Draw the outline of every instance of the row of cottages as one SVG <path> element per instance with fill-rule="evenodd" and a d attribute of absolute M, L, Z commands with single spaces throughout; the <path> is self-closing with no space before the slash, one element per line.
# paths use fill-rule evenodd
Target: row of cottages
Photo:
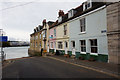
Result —
<path fill-rule="evenodd" d="M 50 21 L 46 22 L 46 19 L 44 19 L 42 25 L 40 25 L 34 29 L 34 33 L 30 35 L 30 47 L 28 51 L 30 55 L 37 55 L 34 53 L 40 53 L 42 48 L 43 48 L 43 52 L 47 52 L 47 49 L 49 52 L 49 26 L 50 26 L 55 22 Z"/>
<path fill-rule="evenodd" d="M 120 42 L 119 38 L 120 33 L 119 23 L 120 10 L 119 9 L 120 2 L 113 3 L 97 2 L 92 2 L 92 0 L 88 0 L 81 5 L 76 8 L 69 10 L 66 14 L 62 11 L 64 10 L 59 10 L 58 15 L 58 19 L 54 22 L 48 21 L 50 22 L 46 22 L 46 20 L 43 20 L 43 25 L 41 26 L 39 26 L 35 29 L 33 34 L 31 34 L 31 42 L 29 52 L 40 52 L 42 47 L 44 50 L 44 52 L 50 52 L 58 54 L 64 54 L 75 55 L 76 58 L 84 59 L 88 60 L 88 59 L 106 62 L 110 62 L 114 63 L 119 64 L 120 60 L 119 58 L 120 54 L 119 47 L 120 46 L 118 43 Z"/>
<path fill-rule="evenodd" d="M 107 34 L 106 33 L 107 29 L 106 14 L 106 4 L 102 2 L 96 3 L 98 2 L 92 2 L 89 0 L 78 7 L 74 9 L 69 10 L 68 13 L 64 14 L 64 13 L 61 9 L 58 14 L 59 14 L 58 20 L 49 28 L 50 30 L 50 48 L 53 53 L 53 49 L 56 53 L 57 54 L 63 54 L 76 55 L 77 58 L 81 57 L 85 59 L 90 59 L 88 58 L 92 57 L 98 60 L 107 62 L 108 58 Z M 99 56 L 101 57 L 98 57 Z"/>

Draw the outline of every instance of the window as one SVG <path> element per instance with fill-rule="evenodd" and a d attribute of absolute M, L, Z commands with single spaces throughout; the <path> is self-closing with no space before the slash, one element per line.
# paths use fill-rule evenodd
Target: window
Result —
<path fill-rule="evenodd" d="M 41 38 L 41 33 L 40 35 L 40 40 Z"/>
<path fill-rule="evenodd" d="M 33 42 L 33 47 L 35 47 L 35 44 Z"/>
<path fill-rule="evenodd" d="M 53 48 L 53 42 L 51 42 L 51 48 Z"/>
<path fill-rule="evenodd" d="M 86 44 L 85 40 L 81 40 L 80 42 L 81 46 L 81 52 L 86 52 Z"/>
<path fill-rule="evenodd" d="M 41 47 L 41 41 L 40 43 L 40 49 Z"/>
<path fill-rule="evenodd" d="M 58 19 L 58 22 L 61 22 L 62 21 L 62 17 L 61 15 Z"/>
<path fill-rule="evenodd" d="M 38 39 L 38 36 L 36 36 L 36 39 Z"/>
<path fill-rule="evenodd" d="M 37 46 L 37 41 L 36 43 L 36 48 Z"/>
<path fill-rule="evenodd" d="M 54 35 L 56 38 L 56 29 L 54 29 Z"/>
<path fill-rule="evenodd" d="M 83 11 L 92 7 L 92 3 L 91 0 L 89 0 L 85 2 L 83 6 Z"/>
<path fill-rule="evenodd" d="M 75 48 L 75 41 L 72 41 L 72 48 Z"/>
<path fill-rule="evenodd" d="M 58 48 L 61 49 L 62 49 L 62 42 L 58 42 Z"/>
<path fill-rule="evenodd" d="M 73 16 L 72 11 L 71 9 L 69 12 L 68 10 L 68 18 L 69 18 Z"/>
<path fill-rule="evenodd" d="M 65 46 L 67 49 L 68 45 L 68 44 L 69 43 L 65 42 Z"/>
<path fill-rule="evenodd" d="M 97 43 L 97 39 L 91 39 L 90 41 L 91 49 L 91 53 L 98 53 Z"/>
<path fill-rule="evenodd" d="M 85 22 L 85 18 L 81 19 L 80 20 L 80 32 L 85 32 L 86 31 Z"/>
<path fill-rule="evenodd" d="M 64 35 L 67 35 L 67 25 L 64 25 Z"/>
<path fill-rule="evenodd" d="M 29 46 L 32 46 L 32 42 L 31 45 Z"/>

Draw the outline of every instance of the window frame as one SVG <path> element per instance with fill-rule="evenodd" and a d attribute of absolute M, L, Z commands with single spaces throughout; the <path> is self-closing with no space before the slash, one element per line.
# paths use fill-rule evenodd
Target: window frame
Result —
<path fill-rule="evenodd" d="M 80 33 L 85 33 L 86 31 L 86 20 L 87 19 L 83 18 L 81 19 L 80 20 Z"/>
<path fill-rule="evenodd" d="M 49 47 L 53 48 L 53 42 L 50 42 L 51 46 Z"/>
<path fill-rule="evenodd" d="M 58 42 L 58 49 L 63 49 L 63 43 L 62 42 Z"/>
<path fill-rule="evenodd" d="M 75 48 L 76 44 L 75 46 L 75 42 L 76 41 L 71 41 L 72 48 Z M 74 42 L 74 44 L 72 43 Z"/>
<path fill-rule="evenodd" d="M 56 29 L 54 29 L 54 37 L 56 37 Z"/>
<path fill-rule="evenodd" d="M 41 40 L 41 33 L 39 36 Z"/>
<path fill-rule="evenodd" d="M 36 46 L 37 48 L 38 44 L 36 41 Z"/>
<path fill-rule="evenodd" d="M 90 51 L 91 53 L 95 53 L 95 54 L 98 53 L 98 40 L 97 39 L 90 39 Z M 93 41 L 91 44 L 91 41 Z M 94 50 L 96 48 L 96 50 Z M 92 51 L 93 48 L 93 51 Z M 95 41 L 94 41 L 95 40 Z M 93 44 L 92 44 L 93 43 Z"/>
<path fill-rule="evenodd" d="M 86 51 L 86 40 L 81 40 L 80 41 L 80 51 L 85 53 Z M 82 47 L 84 49 L 85 47 L 85 52 L 83 49 L 82 51 Z M 83 43 L 81 42 L 83 41 Z"/>
<path fill-rule="evenodd" d="M 65 24 L 64 27 L 64 35 L 67 35 L 67 24 Z"/>

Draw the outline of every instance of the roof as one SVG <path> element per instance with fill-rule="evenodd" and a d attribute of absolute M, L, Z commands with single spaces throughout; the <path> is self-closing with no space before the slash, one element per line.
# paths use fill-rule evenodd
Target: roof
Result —
<path fill-rule="evenodd" d="M 76 12 L 73 17 L 69 18 L 68 17 L 68 13 L 66 13 L 66 14 L 62 16 L 62 20 L 59 24 L 57 19 L 57 23 L 56 21 L 51 27 L 50 25 L 50 29 L 61 24 L 73 19 L 82 15 L 96 9 L 105 5 L 107 4 L 104 2 L 92 2 L 92 7 L 84 11 L 83 10 L 83 4 L 79 6 L 72 10 L 75 10 Z"/>
<path fill-rule="evenodd" d="M 47 29 L 43 29 L 43 26 L 40 25 L 34 29 L 34 33 L 30 34 L 30 36 L 34 35 L 36 33 L 40 32 Z M 52 24 L 55 22 L 51 21 L 48 21 L 47 23 L 49 27 L 53 25 Z M 38 27 L 39 27 L 39 28 L 38 29 Z M 36 32 L 36 30 L 37 30 L 37 31 Z"/>

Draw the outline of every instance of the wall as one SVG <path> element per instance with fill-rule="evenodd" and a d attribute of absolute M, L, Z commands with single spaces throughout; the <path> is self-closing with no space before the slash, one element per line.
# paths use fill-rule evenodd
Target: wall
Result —
<path fill-rule="evenodd" d="M 74 20 L 71 20 L 70 23 L 70 38 L 69 42 L 70 50 L 69 48 L 70 52 L 72 50 L 71 41 L 75 41 L 76 45 L 75 43 L 76 47 L 74 48 L 77 50 L 75 51 L 80 51 L 80 40 L 86 40 L 87 53 L 90 53 L 90 44 L 89 39 L 97 39 L 98 41 L 98 53 L 101 54 L 108 54 L 107 39 L 107 37 L 106 32 L 102 33 L 100 32 L 106 30 L 107 30 L 106 17 L 106 8 L 105 8 L 103 9 L 102 9 L 93 13 L 86 15 L 81 17 L 81 16 L 78 18 Z M 81 18 L 85 18 L 86 20 L 86 32 L 84 33 L 80 33 L 80 20 Z"/>
<path fill-rule="evenodd" d="M 55 46 L 56 41 L 56 37 L 57 35 L 55 37 L 54 33 L 54 29 L 56 29 L 56 27 L 52 27 L 54 28 L 49 29 L 49 36 L 51 37 L 52 34 L 53 36 L 53 38 L 49 38 L 49 45 L 50 49 L 52 49 L 51 46 L 51 42 L 53 42 L 53 48 L 56 48 L 56 44 Z M 57 31 L 55 32 L 57 33 Z"/>
<path fill-rule="evenodd" d="M 56 46 L 58 50 L 64 50 L 65 45 L 65 41 L 67 41 L 68 45 L 68 50 L 69 48 L 69 23 L 67 22 L 64 23 L 57 26 L 56 27 L 56 36 L 57 34 L 56 39 Z M 62 42 L 63 46 L 63 48 L 62 49 L 58 49 L 58 43 L 59 41 Z M 67 23 L 67 35 L 64 35 L 64 25 L 66 25 Z"/>
<path fill-rule="evenodd" d="M 120 2 L 116 2 L 118 3 L 111 4 L 107 6 L 107 25 L 108 33 L 107 31 L 108 40 L 108 44 L 109 58 L 109 62 L 112 63 L 116 64 L 120 64 Z"/>

